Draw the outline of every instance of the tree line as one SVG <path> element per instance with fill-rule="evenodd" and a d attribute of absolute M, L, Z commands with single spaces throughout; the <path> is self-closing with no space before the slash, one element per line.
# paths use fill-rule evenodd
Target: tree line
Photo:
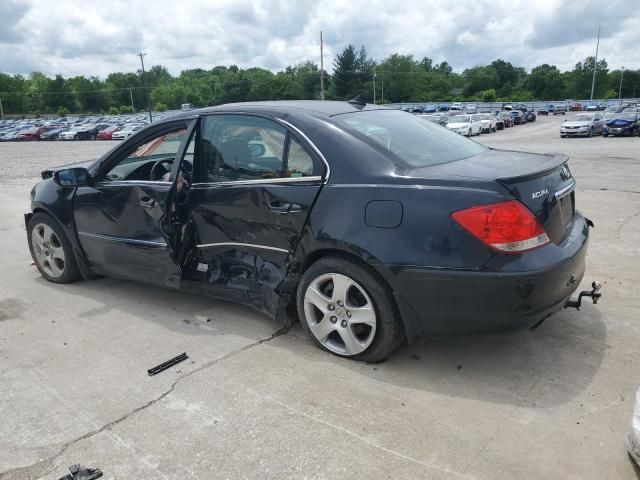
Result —
<path fill-rule="evenodd" d="M 234 102 L 267 100 L 320 99 L 320 68 L 315 62 L 307 61 L 275 73 L 259 67 L 217 66 L 211 69 L 187 69 L 174 77 L 164 66 L 156 65 L 147 71 L 144 81 L 140 72 L 114 72 L 103 79 L 95 76 L 50 77 L 36 71 L 27 76 L 0 73 L 0 95 L 5 113 L 17 114 L 66 113 L 128 113 L 134 110 L 145 110 L 149 104 L 156 111 L 179 108 L 185 102 L 197 107 Z M 361 94 L 367 102 L 390 103 L 404 102 L 497 101 L 536 101 L 589 98 L 595 62 L 593 56 L 576 63 L 572 70 L 562 72 L 556 66 L 545 64 L 534 67 L 530 72 L 501 59 L 455 73 L 446 61 L 436 64 L 428 56 L 418 59 L 413 56 L 395 53 L 380 61 L 372 59 L 364 46 L 358 48 L 350 44 L 333 60 L 333 75 L 324 72 L 325 98 L 331 100 L 347 100 Z M 626 98 L 635 97 L 640 77 L 640 70 L 609 70 L 606 60 L 597 60 L 594 99 Z"/>

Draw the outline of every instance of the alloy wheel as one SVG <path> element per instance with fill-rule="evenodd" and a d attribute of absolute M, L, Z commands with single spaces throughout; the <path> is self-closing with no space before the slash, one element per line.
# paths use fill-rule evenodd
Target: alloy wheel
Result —
<path fill-rule="evenodd" d="M 307 287 L 304 297 L 304 311 L 306 320 L 311 332 L 318 341 L 329 350 L 337 354 L 345 356 L 352 356 L 364 352 L 372 343 L 376 333 L 377 317 L 373 303 L 365 290 L 354 280 L 346 275 L 335 273 L 327 273 L 316 277 Z"/>
<path fill-rule="evenodd" d="M 55 232 L 49 225 L 42 223 L 38 223 L 31 231 L 32 246 L 34 254 L 39 265 L 46 274 L 53 278 L 60 278 L 64 274 L 65 268 L 65 256 L 61 241 Z"/>

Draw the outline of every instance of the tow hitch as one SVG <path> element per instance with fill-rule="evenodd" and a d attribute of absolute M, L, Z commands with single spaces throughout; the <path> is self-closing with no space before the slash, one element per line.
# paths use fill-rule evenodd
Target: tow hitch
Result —
<path fill-rule="evenodd" d="M 598 281 L 594 281 L 592 284 L 592 291 L 584 291 L 580 292 L 577 300 L 569 300 L 565 303 L 564 308 L 574 308 L 580 310 L 582 299 L 582 297 L 591 297 L 593 304 L 597 304 L 599 299 L 602 295 L 600 291 L 601 289 L 601 283 Z"/>

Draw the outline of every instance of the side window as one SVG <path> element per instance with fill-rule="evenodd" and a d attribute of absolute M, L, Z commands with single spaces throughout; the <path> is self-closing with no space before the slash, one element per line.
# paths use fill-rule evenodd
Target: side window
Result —
<path fill-rule="evenodd" d="M 199 169 L 198 181 L 207 182 L 217 182 L 282 178 L 285 143 L 287 132 L 285 128 L 272 121 L 259 117 L 244 115 L 213 115 L 204 118 L 201 137 L 201 155 L 202 163 Z"/>
<path fill-rule="evenodd" d="M 294 138 L 290 136 L 290 142 L 289 146 L 286 176 L 291 178 L 313 176 L 314 174 L 314 163 L 312 158 L 298 141 Z"/>
<path fill-rule="evenodd" d="M 153 136 L 141 144 L 134 146 L 122 156 L 118 161 L 106 174 L 104 180 L 109 181 L 135 180 L 168 181 L 172 164 L 187 131 L 184 126 L 179 126 L 174 130 Z M 192 161 L 193 155 L 187 154 L 186 159 Z"/>

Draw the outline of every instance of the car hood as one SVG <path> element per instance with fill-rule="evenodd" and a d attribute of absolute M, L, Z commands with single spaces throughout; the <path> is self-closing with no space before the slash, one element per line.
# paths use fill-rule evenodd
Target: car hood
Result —
<path fill-rule="evenodd" d="M 569 121 L 563 123 L 562 126 L 569 127 L 584 127 L 588 126 L 592 123 L 588 121 Z"/>
<path fill-rule="evenodd" d="M 626 127 L 630 126 L 636 122 L 634 122 L 629 120 L 619 119 L 614 119 L 607 122 L 606 123 L 607 126 L 622 127 Z"/>

